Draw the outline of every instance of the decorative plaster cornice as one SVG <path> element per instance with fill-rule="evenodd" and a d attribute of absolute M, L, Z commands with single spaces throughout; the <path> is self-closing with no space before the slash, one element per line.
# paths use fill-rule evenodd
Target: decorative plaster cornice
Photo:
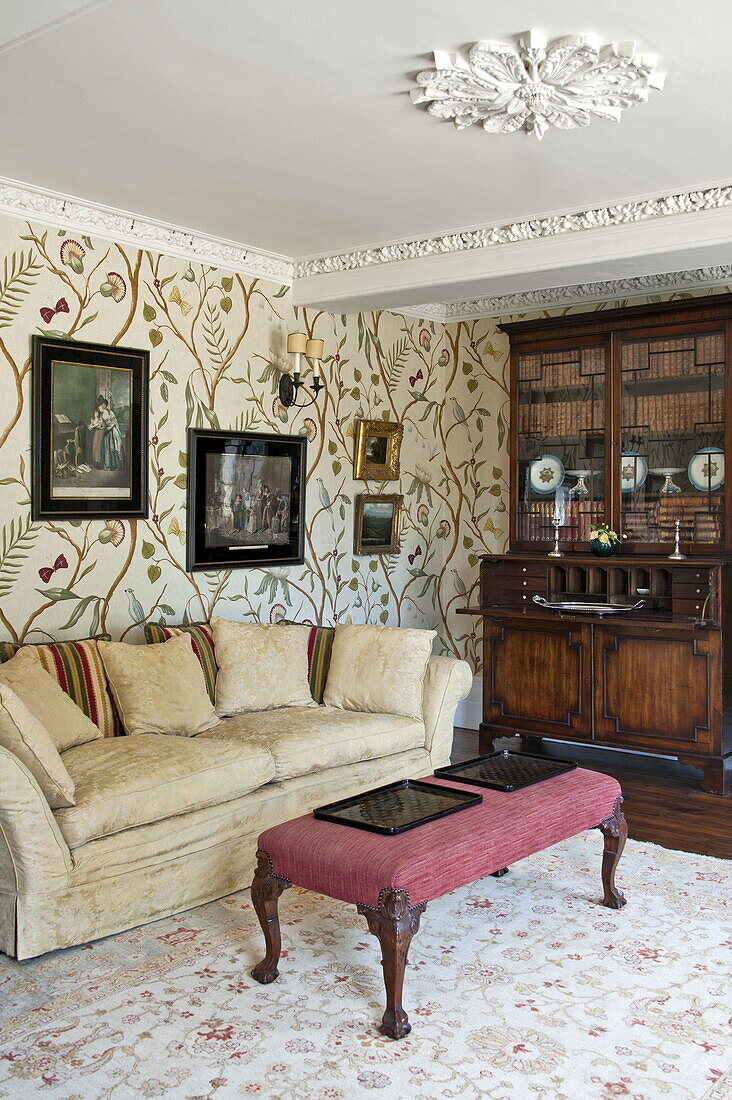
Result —
<path fill-rule="evenodd" d="M 414 104 L 427 104 L 427 110 L 435 117 L 453 121 L 458 130 L 479 123 L 487 132 L 508 133 L 523 129 L 541 139 L 549 126 L 570 129 L 587 125 L 593 116 L 619 121 L 623 110 L 647 100 L 651 90 L 663 87 L 664 77 L 654 72 L 656 59 L 648 55 L 635 55 L 635 42 L 612 43 L 601 48 L 590 35 L 572 35 L 548 41 L 545 35 L 532 30 L 513 43 L 497 41 L 478 41 L 467 54 L 435 51 L 435 68 L 416 74 L 417 88 L 410 93 Z"/>
<path fill-rule="evenodd" d="M 639 221 L 651 218 L 716 209 L 732 205 L 732 184 L 724 186 L 505 225 L 467 230 L 441 237 L 421 239 L 298 262 L 288 258 L 106 207 L 0 177 L 0 212 L 44 222 L 77 232 L 82 230 L 101 237 L 289 284 L 294 278 L 471 249 Z M 732 282 L 732 266 L 723 266 L 568 286 L 448 303 L 431 303 L 392 311 L 443 322 L 469 318 L 499 316 L 557 306 L 603 301 L 630 296 L 712 286 Z"/>
<path fill-rule="evenodd" d="M 252 275 L 290 284 L 293 276 L 293 261 L 286 257 L 246 247 L 237 243 L 139 216 L 113 208 L 81 200 L 0 177 L 0 211 L 11 215 L 38 220 L 71 230 L 84 230 L 90 234 Z"/>
<path fill-rule="evenodd" d="M 525 220 L 498 226 L 467 229 L 442 236 L 417 238 L 408 241 L 303 260 L 294 262 L 294 277 L 299 278 L 352 270 L 375 265 L 423 258 L 433 255 L 453 253 L 588 230 L 593 230 L 664 217 L 716 209 L 732 205 L 732 184 L 690 192 L 680 193 L 558 215 Z"/>
<path fill-rule="evenodd" d="M 467 319 L 486 317 L 498 317 L 556 307 L 610 301 L 628 297 L 659 293 L 667 294 L 679 291 L 732 284 L 732 264 L 690 270 L 573 285 L 449 303 L 433 303 L 408 307 L 395 312 L 446 323 Z"/>

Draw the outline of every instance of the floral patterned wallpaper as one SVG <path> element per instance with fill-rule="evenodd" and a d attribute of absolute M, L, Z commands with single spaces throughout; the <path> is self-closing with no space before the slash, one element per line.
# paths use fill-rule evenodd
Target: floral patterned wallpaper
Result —
<path fill-rule="evenodd" d="M 0 285 L 0 630 L 5 638 L 34 641 L 78 637 L 106 629 L 114 637 L 140 642 L 144 621 L 197 621 L 215 614 L 264 622 L 282 617 L 329 624 L 348 620 L 437 628 L 441 649 L 479 664 L 476 621 L 456 614 L 477 581 L 478 554 L 506 548 L 507 343 L 490 320 L 444 326 L 384 312 L 339 316 L 293 308 L 288 288 L 219 269 L 6 217 L 0 220 L 0 249 L 4 257 Z M 30 336 L 36 332 L 150 350 L 150 519 L 31 522 L 29 503 L 30 447 Z M 186 428 L 190 426 L 304 433 L 309 437 L 305 565 L 190 574 L 185 571 Z M 382 491 L 404 493 L 405 508 L 401 554 L 388 557 L 357 557 L 352 554 L 355 494 Z M 397 420 L 404 425 L 400 484 L 354 482 L 352 468 L 354 422 L 359 418 Z M 325 340 L 324 391 L 316 404 L 302 411 L 284 410 L 276 395 L 280 373 L 292 366 L 285 350 L 287 332 L 301 330 Z"/>
<path fill-rule="evenodd" d="M 506 550 L 508 539 L 507 491 L 508 343 L 491 319 L 443 325 L 384 312 L 338 315 L 293 308 L 288 288 L 195 263 L 7 217 L 0 218 L 0 637 L 33 641 L 79 637 L 105 629 L 114 637 L 140 642 L 145 621 L 199 621 L 213 614 L 260 621 L 288 618 L 329 624 L 350 621 L 437 628 L 440 650 L 465 658 L 479 671 L 480 621 L 457 614 L 477 584 L 479 554 Z M 30 521 L 30 338 L 35 332 L 150 350 L 150 518 L 145 521 Z M 186 430 L 188 426 L 305 433 L 309 439 L 305 565 L 297 567 L 186 573 Z M 354 499 L 357 492 L 403 492 L 405 504 L 401 553 L 387 557 L 357 557 L 352 554 Z M 404 425 L 400 483 L 355 482 L 352 473 L 354 423 L 358 418 L 397 420 Z M 285 349 L 287 333 L 298 329 L 325 340 L 324 390 L 316 404 L 302 411 L 283 409 L 276 395 L 280 373 L 292 366 Z M 597 310 L 629 303 L 610 302 L 583 308 Z"/>

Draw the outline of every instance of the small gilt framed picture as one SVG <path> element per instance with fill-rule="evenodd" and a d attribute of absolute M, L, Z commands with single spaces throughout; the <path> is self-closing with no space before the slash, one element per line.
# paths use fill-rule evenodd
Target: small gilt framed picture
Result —
<path fill-rule="evenodd" d="M 377 420 L 362 421 L 356 422 L 354 472 L 354 478 L 361 480 L 386 481 L 398 479 L 400 475 L 400 449 L 404 427 L 400 424 Z"/>
<path fill-rule="evenodd" d="M 354 553 L 358 555 L 395 554 L 400 551 L 400 533 L 403 496 L 396 494 L 378 495 L 358 494 L 355 501 Z"/>

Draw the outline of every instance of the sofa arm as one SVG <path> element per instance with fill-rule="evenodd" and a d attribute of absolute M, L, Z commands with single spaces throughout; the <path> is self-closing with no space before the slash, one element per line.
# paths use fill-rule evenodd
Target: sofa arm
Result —
<path fill-rule="evenodd" d="M 429 662 L 423 688 L 423 714 L 426 733 L 425 746 L 437 767 L 449 762 L 453 739 L 454 719 L 457 704 L 468 695 L 473 683 L 472 669 L 467 662 L 447 657 L 432 657 Z"/>
<path fill-rule="evenodd" d="M 67 889 L 72 865 L 71 854 L 45 797 L 37 783 L 25 765 L 9 750 L 0 746 L 0 892 L 17 894 L 39 892 L 49 893 Z"/>

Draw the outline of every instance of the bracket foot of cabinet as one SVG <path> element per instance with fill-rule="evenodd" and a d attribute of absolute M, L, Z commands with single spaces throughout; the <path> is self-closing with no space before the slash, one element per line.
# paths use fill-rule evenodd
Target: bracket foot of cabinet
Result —
<path fill-rule="evenodd" d="M 701 787 L 705 792 L 717 795 L 727 796 L 732 795 L 732 757 L 708 760 L 695 757 L 679 756 L 680 763 L 692 766 L 702 771 L 703 775 Z"/>

